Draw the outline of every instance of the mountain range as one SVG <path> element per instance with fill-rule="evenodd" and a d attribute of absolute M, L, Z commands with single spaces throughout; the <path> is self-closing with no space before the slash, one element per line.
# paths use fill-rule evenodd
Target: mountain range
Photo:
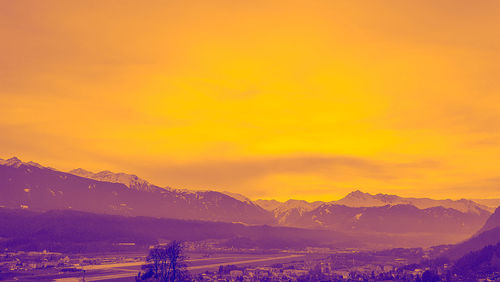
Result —
<path fill-rule="evenodd" d="M 130 188 L 138 191 L 142 191 L 155 192 L 162 191 L 162 188 L 151 184 L 147 181 L 138 177 L 135 175 L 123 173 L 114 173 L 110 171 L 103 171 L 96 173 L 91 172 L 81 168 L 72 170 L 68 172 L 81 177 L 93 179 L 99 181 L 105 182 L 120 183 L 125 185 Z"/>
<path fill-rule="evenodd" d="M 450 208 L 467 213 L 479 213 L 483 210 L 487 210 L 493 212 L 495 209 L 485 205 L 479 204 L 471 200 L 464 199 L 456 200 L 444 199 L 446 200 L 438 200 L 427 198 L 406 198 L 395 195 L 381 194 L 372 195 L 368 193 L 364 193 L 358 190 L 349 194 L 344 198 L 335 202 L 335 203 L 352 207 L 369 207 L 391 205 L 411 205 L 421 209 L 436 207 Z"/>
<path fill-rule="evenodd" d="M 229 192 L 180 190 L 169 187 L 159 187 L 135 175 L 105 171 L 94 173 L 81 168 L 65 172 L 43 166 L 33 162 L 23 162 L 15 157 L 7 160 L 0 159 L 0 207 L 23 209 L 42 212 L 52 210 L 74 210 L 104 214 L 197 220 L 232 222 L 239 222 L 247 224 L 263 224 L 307 228 L 336 230 L 352 232 L 365 232 L 459 234 L 465 238 L 476 232 L 483 226 L 492 211 L 490 207 L 468 200 L 436 200 L 424 198 L 405 198 L 394 195 L 378 194 L 374 195 L 356 190 L 342 199 L 332 202 L 293 200 L 282 202 L 274 200 L 259 200 L 253 201 L 242 195 Z"/>
<path fill-rule="evenodd" d="M 84 177 L 75 175 L 75 171 L 68 173 L 44 167 L 33 162 L 25 163 L 16 158 L 11 158 L 0 163 L 0 207 L 28 209 L 35 211 L 45 211 L 57 209 L 68 209 L 98 213 L 134 216 L 147 216 L 171 218 L 234 222 L 243 222 L 251 224 L 269 224 L 274 222 L 274 218 L 270 213 L 253 203 L 239 201 L 223 193 L 212 191 L 189 191 L 161 188 L 153 185 L 132 175 L 120 174 L 114 174 L 107 172 L 95 174 L 91 173 Z M 83 171 L 79 169 L 76 173 L 83 175 Z"/>
<path fill-rule="evenodd" d="M 406 198 L 395 195 L 379 194 L 374 195 L 356 190 L 340 200 L 328 202 L 317 201 L 311 202 L 300 200 L 289 200 L 285 202 L 281 202 L 274 200 L 258 200 L 254 201 L 264 209 L 271 211 L 279 224 L 287 226 L 296 226 L 312 228 L 324 228 L 348 230 L 361 230 L 401 232 L 419 231 L 426 230 L 456 232 L 464 232 L 471 235 L 482 226 L 494 208 L 477 203 L 471 200 L 464 199 L 458 200 L 437 200 L 426 198 Z M 395 219 L 400 223 L 396 227 L 393 223 Z"/>
<path fill-rule="evenodd" d="M 494 199 L 490 199 L 489 205 L 477 203 L 476 201 L 466 199 L 454 200 L 447 199 L 443 200 L 438 200 L 427 198 L 406 198 L 395 195 L 381 194 L 381 193 L 374 195 L 357 190 L 350 193 L 340 200 L 328 202 L 317 201 L 309 203 L 310 202 L 302 201 L 300 207 L 306 209 L 315 208 L 325 203 L 342 205 L 350 207 L 378 207 L 388 205 L 411 205 L 421 209 L 442 206 L 440 207 L 451 208 L 467 213 L 479 213 L 483 210 L 493 212 L 497 206 L 496 207 Z M 281 210 L 285 207 L 295 208 L 295 207 L 288 202 L 297 200 L 290 200 L 286 202 L 281 202 L 274 200 L 263 200 L 259 199 L 254 202 L 259 205 L 264 209 L 272 211 L 278 208 Z"/>
<path fill-rule="evenodd" d="M 423 209 L 420 209 L 414 206 L 401 204 L 370 207 L 351 207 L 330 203 L 319 206 L 319 207 L 312 210 L 303 212 L 300 216 L 288 216 L 282 224 L 288 226 L 296 226 L 312 228 L 323 228 L 337 230 L 386 232 L 389 233 L 410 233 L 423 232 L 442 233 L 473 234 L 482 226 L 489 216 L 489 212 L 483 210 L 478 213 L 466 213 L 450 208 L 445 208 L 440 206 Z"/>

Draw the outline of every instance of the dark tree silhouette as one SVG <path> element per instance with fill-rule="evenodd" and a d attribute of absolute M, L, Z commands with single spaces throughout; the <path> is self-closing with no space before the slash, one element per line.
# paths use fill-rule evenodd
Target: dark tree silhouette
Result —
<path fill-rule="evenodd" d="M 184 255 L 184 251 L 182 242 L 177 241 L 173 241 L 167 246 L 166 251 L 166 255 L 169 262 L 167 265 L 167 281 L 184 281 L 188 279 L 188 274 L 186 262 L 185 262 L 187 257 Z"/>
<path fill-rule="evenodd" d="M 421 278 L 421 281 L 424 282 L 436 282 L 441 280 L 439 276 L 435 273 L 429 270 L 426 270 L 423 274 Z"/>
<path fill-rule="evenodd" d="M 136 280 L 141 281 L 189 281 L 189 274 L 187 270 L 186 259 L 187 258 L 184 254 L 183 244 L 179 241 L 173 241 L 165 246 L 157 246 L 151 249 L 146 259 L 146 264 L 142 266 L 144 273 L 139 273 Z"/>

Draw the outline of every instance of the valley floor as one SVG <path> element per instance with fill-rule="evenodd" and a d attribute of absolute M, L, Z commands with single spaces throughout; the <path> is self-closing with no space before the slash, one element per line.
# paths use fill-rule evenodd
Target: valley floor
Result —
<path fill-rule="evenodd" d="M 57 281 L 61 282 L 66 281 L 95 281 L 135 281 L 136 274 L 141 271 L 141 267 L 144 263 L 144 259 L 139 261 L 90 265 L 79 267 L 75 267 L 74 271 L 68 272 L 47 273 L 47 271 L 36 271 L 29 273 L 19 273 L 8 278 L 7 281 Z M 221 265 L 254 266 L 263 266 L 281 263 L 288 263 L 305 258 L 306 254 L 265 254 L 261 255 L 255 254 L 221 254 L 208 257 L 198 254 L 190 254 L 187 261 L 189 272 L 194 275 L 208 271 L 217 271 Z M 130 254 L 129 260 L 137 259 L 137 255 Z M 123 256 L 123 254 L 117 254 L 117 256 Z"/>

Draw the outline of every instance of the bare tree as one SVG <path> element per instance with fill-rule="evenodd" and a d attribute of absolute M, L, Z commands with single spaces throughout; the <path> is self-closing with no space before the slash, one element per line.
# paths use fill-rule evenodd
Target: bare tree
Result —
<path fill-rule="evenodd" d="M 188 277 L 188 273 L 186 267 L 187 267 L 186 262 L 186 257 L 184 254 L 184 250 L 182 242 L 178 241 L 173 241 L 167 246 L 166 251 L 166 255 L 169 262 L 168 264 L 167 277 L 167 281 L 185 281 Z"/>
<path fill-rule="evenodd" d="M 166 246 L 157 246 L 151 249 L 146 259 L 146 264 L 142 266 L 144 273 L 139 273 L 136 280 L 157 281 L 185 281 L 189 280 L 189 274 L 186 267 L 186 256 L 185 256 L 182 242 L 178 241 L 172 241 Z"/>

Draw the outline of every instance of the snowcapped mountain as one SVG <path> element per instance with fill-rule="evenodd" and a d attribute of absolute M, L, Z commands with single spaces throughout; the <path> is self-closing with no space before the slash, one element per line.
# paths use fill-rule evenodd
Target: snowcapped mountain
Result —
<path fill-rule="evenodd" d="M 259 199 L 254 201 L 256 204 L 267 210 L 272 211 L 278 209 L 282 211 L 289 209 L 300 208 L 306 210 L 310 210 L 317 207 L 326 202 L 318 201 L 312 202 L 308 202 L 304 200 L 299 200 L 291 199 L 284 202 L 282 202 L 275 200 L 267 200 Z"/>
<path fill-rule="evenodd" d="M 285 202 L 280 202 L 273 200 L 257 200 L 256 203 L 265 209 L 271 211 L 280 225 L 300 227 L 316 228 L 320 227 L 339 230 L 367 230 L 371 228 L 375 231 L 380 231 L 377 226 L 383 226 L 384 219 L 395 218 L 392 213 L 401 212 L 402 222 L 413 222 L 417 218 L 425 218 L 419 216 L 422 212 L 431 213 L 436 217 L 462 223 L 453 226 L 455 232 L 463 231 L 469 233 L 480 228 L 490 213 L 491 208 L 476 203 L 470 200 L 436 200 L 424 198 L 405 198 L 394 195 L 380 194 L 374 195 L 357 190 L 350 193 L 345 197 L 337 201 L 327 202 L 310 202 L 299 200 L 289 200 Z M 385 211 L 384 218 L 371 220 L 380 223 L 369 228 L 361 218 L 365 219 L 367 214 L 372 214 Z M 428 225 L 417 223 L 421 227 L 419 232 L 423 232 Z M 401 208 L 406 206 L 413 210 L 414 214 L 406 213 L 407 209 Z M 440 230 L 440 226 L 436 224 L 430 232 Z M 412 230 L 409 226 L 400 230 Z M 463 222 L 464 228 L 458 228 Z M 442 226 L 450 226 L 445 222 Z M 399 208 L 390 209 L 398 205 Z M 386 228 L 392 229 L 387 224 Z"/>
<path fill-rule="evenodd" d="M 290 199 L 283 203 L 278 207 L 274 210 L 277 211 L 282 211 L 290 209 L 299 209 L 305 211 L 309 211 L 314 209 L 318 207 L 323 204 L 324 204 L 324 202 L 318 201 L 312 202 L 308 202 L 304 200 L 300 200 Z"/>
<path fill-rule="evenodd" d="M 473 201 L 479 204 L 489 207 L 493 209 L 495 209 L 500 206 L 500 198 L 493 198 L 491 199 L 470 199 Z"/>
<path fill-rule="evenodd" d="M 140 191 L 148 191 L 150 192 L 155 191 L 159 191 L 163 189 L 157 186 L 151 184 L 147 181 L 138 177 L 135 175 L 123 173 L 114 173 L 110 171 L 103 171 L 96 173 L 91 172 L 80 168 L 72 170 L 68 172 L 70 173 L 79 176 L 105 182 L 119 183 L 123 184 L 132 189 Z"/>
<path fill-rule="evenodd" d="M 378 207 L 350 207 L 333 203 L 328 203 L 322 205 L 315 209 L 305 212 L 299 217 L 289 217 L 288 226 L 316 228 L 323 228 L 337 230 L 372 232 L 403 233 L 452 233 L 463 234 L 467 236 L 477 231 L 483 224 L 489 216 L 489 212 L 483 210 L 480 214 L 472 213 L 465 213 L 451 208 L 435 207 L 420 209 L 411 205 L 389 205 Z"/>
<path fill-rule="evenodd" d="M 456 200 L 452 200 L 448 199 L 444 200 L 437 200 L 426 198 L 406 198 L 395 195 L 379 194 L 374 195 L 357 190 L 348 194 L 347 196 L 337 201 L 331 202 L 332 203 L 353 207 L 373 207 L 389 205 L 411 205 L 421 209 L 425 209 L 435 207 L 451 208 L 466 213 L 474 213 L 478 214 L 485 210 L 491 212 L 495 209 L 479 204 L 471 200 L 464 199 Z"/>
<path fill-rule="evenodd" d="M 323 202 L 309 202 L 301 200 L 290 200 L 283 202 L 272 200 L 258 200 L 254 202 L 242 195 L 228 192 L 180 190 L 156 186 L 143 179 L 131 174 L 103 171 L 95 173 L 80 168 L 67 173 L 39 165 L 33 162 L 23 162 L 15 157 L 7 160 L 0 159 L 0 207 L 28 209 L 38 211 L 57 209 L 70 209 L 97 213 L 142 216 L 234 222 L 240 222 L 252 224 L 277 224 L 285 226 L 317 228 L 337 230 L 387 232 L 429 232 L 433 233 L 446 232 L 470 234 L 477 231 L 484 223 L 490 214 L 488 208 L 469 200 L 436 200 L 424 198 L 405 198 L 394 195 L 364 193 L 356 190 L 340 200 L 327 203 Z"/>
<path fill-rule="evenodd" d="M 283 204 L 283 202 L 280 202 L 276 200 L 267 200 L 259 199 L 254 201 L 255 203 L 264 209 L 270 211 L 272 211 Z"/>
<path fill-rule="evenodd" d="M 265 209 L 272 211 L 278 224 L 285 226 L 308 228 L 315 228 L 347 231 L 361 234 L 373 232 L 377 234 L 426 234 L 432 242 L 442 243 L 441 238 L 446 237 L 453 238 L 454 242 L 466 239 L 477 231 L 484 223 L 490 214 L 489 209 L 470 200 L 437 200 L 422 198 L 405 198 L 394 195 L 379 194 L 373 195 L 359 191 L 353 191 L 341 200 L 329 202 L 310 202 L 299 200 L 291 200 L 284 202 L 272 200 L 260 200 L 254 201 Z"/>
<path fill-rule="evenodd" d="M 254 205 L 256 204 L 250 200 L 250 199 L 243 195 L 236 193 L 225 191 L 220 192 L 231 197 L 242 202 L 248 203 Z"/>
<path fill-rule="evenodd" d="M 382 199 L 379 199 L 375 196 L 368 193 L 365 193 L 359 190 L 357 190 L 350 193 L 343 198 L 337 201 L 331 202 L 334 203 L 351 207 L 368 207 L 383 206 L 389 204 Z"/>
<path fill-rule="evenodd" d="M 77 168 L 77 169 L 72 170 L 67 173 L 70 173 L 79 176 L 89 178 L 91 178 L 96 174 L 92 172 L 81 168 Z"/>
<path fill-rule="evenodd" d="M 23 165 L 26 166 L 36 167 L 42 169 L 42 168 L 45 169 L 45 168 L 49 169 L 51 168 L 41 166 L 40 164 L 31 161 L 29 162 L 23 162 L 19 159 L 16 157 L 12 157 L 12 158 L 5 160 L 0 158 L 0 165 L 7 166 L 11 167 L 18 168 Z"/>
<path fill-rule="evenodd" d="M 290 199 L 285 202 L 281 202 L 274 200 L 258 200 L 254 202 L 259 205 L 265 209 L 273 212 L 274 216 L 279 224 L 284 225 L 288 225 L 288 222 L 294 222 L 296 218 L 301 217 L 304 213 L 312 210 L 325 203 L 318 201 L 310 203 L 304 200 L 298 200 Z"/>
<path fill-rule="evenodd" d="M 171 189 L 164 189 L 153 185 L 133 175 L 121 174 L 115 174 L 107 172 L 95 174 L 79 170 L 68 173 L 44 167 L 34 163 L 25 163 L 16 158 L 12 158 L 0 162 L 0 207 L 45 211 L 56 209 L 69 209 L 97 213 L 136 216 L 148 216 L 170 218 L 234 222 L 242 222 L 250 224 L 274 224 L 274 218 L 271 213 L 254 204 L 240 201 L 222 193 L 213 191 L 187 191 Z M 77 173 L 83 176 L 74 175 Z"/>

